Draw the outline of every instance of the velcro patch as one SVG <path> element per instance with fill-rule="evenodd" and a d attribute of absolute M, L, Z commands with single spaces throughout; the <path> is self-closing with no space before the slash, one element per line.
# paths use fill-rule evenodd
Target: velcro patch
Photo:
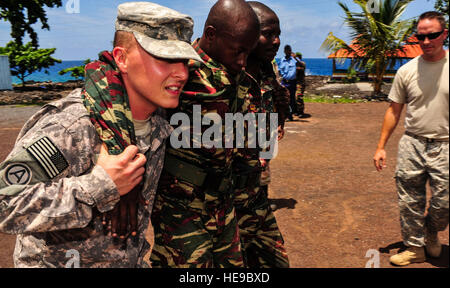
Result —
<path fill-rule="evenodd" d="M 8 185 L 25 185 L 29 184 L 32 178 L 32 174 L 31 169 L 25 164 L 19 163 L 15 163 L 10 165 L 6 168 L 4 179 Z"/>
<path fill-rule="evenodd" d="M 30 146 L 27 150 L 39 164 L 43 169 L 51 180 L 59 175 L 69 166 L 68 163 L 61 152 L 59 150 L 51 141 L 48 137 L 44 137 L 36 142 Z"/>

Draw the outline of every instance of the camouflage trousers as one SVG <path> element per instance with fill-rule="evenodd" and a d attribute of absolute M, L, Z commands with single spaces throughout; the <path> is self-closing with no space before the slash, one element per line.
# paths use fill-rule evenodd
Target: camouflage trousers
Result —
<path fill-rule="evenodd" d="M 211 197 L 207 194 L 192 191 L 192 198 L 180 197 L 180 191 L 188 192 L 190 186 L 180 182 L 170 188 L 169 192 L 163 189 L 159 189 L 152 214 L 152 221 L 155 237 L 155 243 L 150 258 L 153 267 L 160 268 L 223 268 L 244 267 L 235 209 L 232 198 L 213 201 L 209 201 Z M 174 195 L 179 195 L 175 199 Z"/>
<path fill-rule="evenodd" d="M 297 89 L 298 92 L 296 97 L 298 113 L 300 115 L 304 114 L 305 108 L 304 97 L 305 87 L 305 83 L 301 84 L 298 84 Z"/>
<path fill-rule="evenodd" d="M 246 268 L 289 268 L 289 262 L 282 235 L 279 229 L 274 215 L 270 207 L 267 196 L 267 186 L 256 187 L 246 203 L 235 203 L 240 232 L 241 241 L 245 264 Z"/>
<path fill-rule="evenodd" d="M 424 140 L 416 139 L 405 134 L 400 141 L 399 148 L 397 168 L 395 177 L 397 186 L 400 212 L 400 218 L 403 241 L 406 246 L 413 246 L 422 247 L 425 245 L 424 238 L 424 229 L 426 228 L 430 231 L 436 232 L 445 230 L 449 222 L 449 142 L 440 142 L 428 143 Z M 426 188 L 427 180 L 432 193 L 427 216 L 425 216 L 425 211 L 427 202 L 426 193 Z"/>

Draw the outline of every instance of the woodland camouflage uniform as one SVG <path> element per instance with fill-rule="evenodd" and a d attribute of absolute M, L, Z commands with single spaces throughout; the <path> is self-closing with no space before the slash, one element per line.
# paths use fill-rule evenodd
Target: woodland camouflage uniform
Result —
<path fill-rule="evenodd" d="M 238 152 L 233 148 L 207 148 L 202 145 L 200 149 L 174 149 L 168 146 L 165 165 L 159 186 L 152 218 L 155 234 L 155 245 L 152 251 L 151 260 L 153 267 L 212 267 L 216 268 L 229 267 L 243 267 L 243 262 L 238 227 L 233 204 L 233 197 L 231 165 Z M 180 107 L 175 111 L 186 113 L 193 124 L 193 105 L 201 105 L 201 114 L 216 113 L 221 117 L 224 125 L 225 113 L 243 113 L 245 99 L 251 85 L 250 80 L 245 72 L 235 77 L 231 76 L 224 66 L 214 61 L 200 48 L 197 40 L 192 44 L 205 63 L 190 61 L 189 66 L 189 80 L 182 93 Z M 191 142 L 192 147 L 202 144 Z M 224 136 L 224 127 L 221 128 Z"/>
<path fill-rule="evenodd" d="M 262 187 L 260 180 L 262 169 L 259 159 L 260 148 L 247 148 L 243 149 L 239 149 L 239 156 L 233 164 L 235 176 L 234 179 L 235 203 L 236 211 L 238 218 L 243 252 L 247 268 L 289 268 L 289 263 L 287 253 L 284 246 L 284 241 L 280 232 L 274 215 L 270 207 L 266 187 Z M 267 69 L 263 69 L 257 78 L 261 79 L 259 85 L 256 85 L 258 91 L 253 91 L 249 95 L 249 99 L 250 103 L 248 113 L 267 113 L 267 118 L 272 113 L 288 109 L 288 93 L 284 87 L 274 82 L 277 81 L 271 65 Z M 282 124 L 284 113 L 280 113 L 279 123 Z M 273 105 L 276 101 L 278 109 Z"/>

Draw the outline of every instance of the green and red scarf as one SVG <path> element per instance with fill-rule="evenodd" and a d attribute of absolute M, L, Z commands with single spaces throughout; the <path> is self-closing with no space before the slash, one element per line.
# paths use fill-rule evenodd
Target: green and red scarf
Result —
<path fill-rule="evenodd" d="M 82 94 L 83 103 L 89 114 L 91 121 L 94 125 L 102 141 L 106 144 L 111 155 L 117 155 L 122 153 L 127 146 L 135 144 L 136 140 L 133 120 L 128 97 L 121 75 L 113 57 L 110 52 L 104 51 L 99 54 L 99 60 L 85 65 L 85 85 Z"/>

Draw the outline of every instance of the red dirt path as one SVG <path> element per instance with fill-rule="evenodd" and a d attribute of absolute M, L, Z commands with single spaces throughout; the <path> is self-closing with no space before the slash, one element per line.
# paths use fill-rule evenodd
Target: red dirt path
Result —
<path fill-rule="evenodd" d="M 280 152 L 277 158 L 271 162 L 272 178 L 270 196 L 279 207 L 275 214 L 285 240 L 292 268 L 364 268 L 369 260 L 366 256 L 367 250 L 374 249 L 380 251 L 380 267 L 385 268 L 394 267 L 389 264 L 389 257 L 397 252 L 401 245 L 399 217 L 395 184 L 393 178 L 396 160 L 397 144 L 404 130 L 401 123 L 388 144 L 388 168 L 381 173 L 375 171 L 372 159 L 387 103 L 335 104 L 307 104 L 306 112 L 312 114 L 312 118 L 286 123 L 286 137 L 280 144 Z M 0 123 L 0 161 L 5 158 L 12 146 L 24 119 Z M 15 237 L 0 234 L 0 267 L 13 267 L 12 259 Z M 449 267 L 449 233 L 448 229 L 440 234 L 440 238 L 444 245 L 443 257 L 407 267 Z M 4 107 L 0 107 L 0 115 L 4 116 Z"/>

